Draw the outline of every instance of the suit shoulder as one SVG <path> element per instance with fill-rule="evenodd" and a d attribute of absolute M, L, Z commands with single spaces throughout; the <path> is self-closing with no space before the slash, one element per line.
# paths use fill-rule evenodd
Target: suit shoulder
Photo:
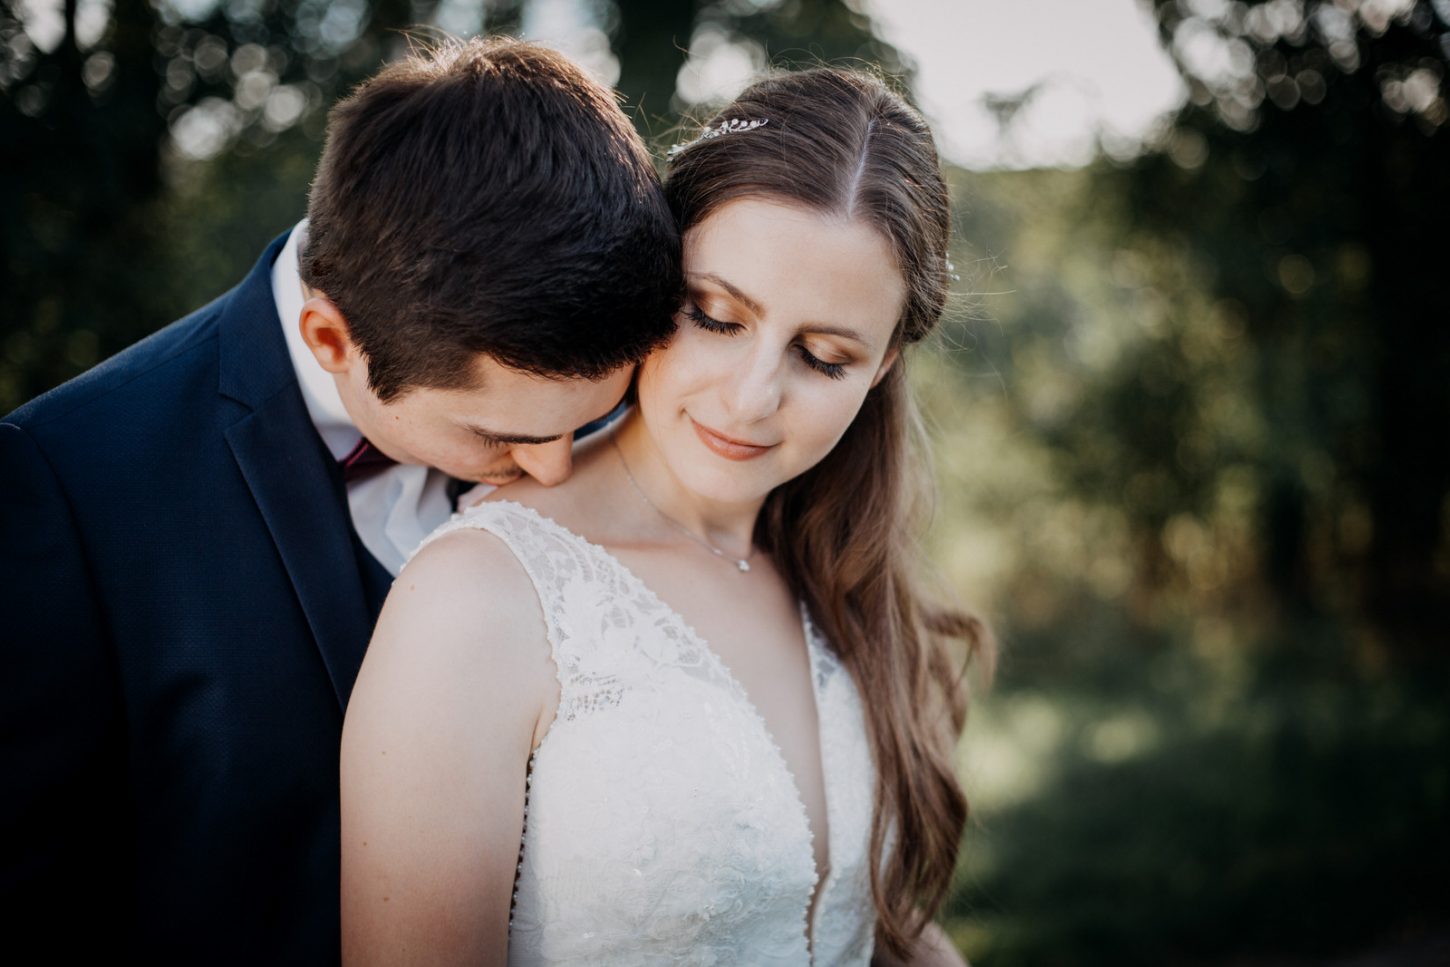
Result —
<path fill-rule="evenodd" d="M 3 422 L 16 425 L 31 433 L 41 433 L 76 418 L 89 421 L 102 419 L 109 404 L 121 403 L 123 408 L 129 408 L 126 402 L 133 393 L 147 394 L 164 385 L 174 390 L 181 385 L 177 380 L 178 370 L 195 369 L 209 364 L 214 369 L 217 326 L 228 295 L 218 299 L 146 337 L 80 375 L 26 403 L 4 418 Z"/>

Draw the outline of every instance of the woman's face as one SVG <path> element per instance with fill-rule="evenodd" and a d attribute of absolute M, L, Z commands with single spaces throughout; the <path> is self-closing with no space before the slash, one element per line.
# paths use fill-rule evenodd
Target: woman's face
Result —
<path fill-rule="evenodd" d="M 745 198 L 724 205 L 686 233 L 683 246 L 688 298 L 678 317 L 679 329 L 668 346 L 649 357 L 640 370 L 638 392 L 646 429 L 675 477 L 687 488 L 711 500 L 727 503 L 758 501 L 777 486 L 814 466 L 834 447 L 860 409 L 866 395 L 896 358 L 890 341 L 905 300 L 905 286 L 886 238 L 864 223 L 769 199 Z"/>

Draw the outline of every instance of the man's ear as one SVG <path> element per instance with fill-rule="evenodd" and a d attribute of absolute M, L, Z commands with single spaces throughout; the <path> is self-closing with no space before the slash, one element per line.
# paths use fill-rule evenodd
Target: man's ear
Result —
<path fill-rule="evenodd" d="M 873 378 L 871 384 L 871 388 L 875 388 L 899 358 L 899 347 L 894 347 L 888 351 Z"/>
<path fill-rule="evenodd" d="M 325 296 L 312 291 L 301 309 L 299 323 L 302 337 L 321 367 L 328 372 L 337 375 L 344 374 L 359 363 L 361 356 L 350 336 L 350 331 L 345 318 L 335 304 Z"/>

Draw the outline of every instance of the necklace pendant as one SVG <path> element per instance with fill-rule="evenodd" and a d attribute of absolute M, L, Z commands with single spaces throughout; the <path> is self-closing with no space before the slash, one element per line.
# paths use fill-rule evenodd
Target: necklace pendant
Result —
<path fill-rule="evenodd" d="M 748 572 L 751 570 L 750 566 L 747 560 L 743 559 L 736 560 L 736 565 L 739 571 L 743 573 Z"/>

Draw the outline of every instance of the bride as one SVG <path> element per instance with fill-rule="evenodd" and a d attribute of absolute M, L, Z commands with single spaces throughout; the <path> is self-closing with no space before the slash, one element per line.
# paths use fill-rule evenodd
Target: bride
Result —
<path fill-rule="evenodd" d="M 973 618 L 927 605 L 913 579 L 909 516 L 923 471 L 911 448 L 916 424 L 901 353 L 936 325 L 948 285 L 949 202 L 930 133 L 918 115 L 871 76 L 822 68 L 757 82 L 671 160 L 666 189 L 682 231 L 687 286 L 673 339 L 640 366 L 632 411 L 578 448 L 573 479 L 553 489 L 525 480 L 494 492 L 435 532 L 396 580 L 349 703 L 342 747 L 342 917 L 344 958 L 352 963 L 865 964 L 873 958 L 960 964 L 931 920 L 947 894 L 967 809 L 952 766 L 963 717 L 962 669 L 947 640 L 986 648 L 986 630 Z"/>

